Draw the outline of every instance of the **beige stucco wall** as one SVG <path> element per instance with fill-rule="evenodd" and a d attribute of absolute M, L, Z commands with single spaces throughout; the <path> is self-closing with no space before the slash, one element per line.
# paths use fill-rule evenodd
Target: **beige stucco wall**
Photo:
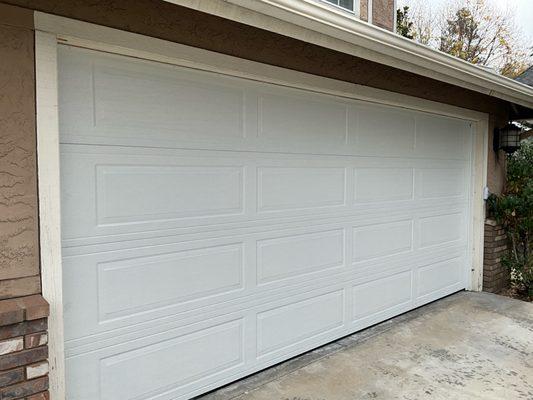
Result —
<path fill-rule="evenodd" d="M 37 217 L 35 108 L 34 83 L 34 37 L 32 29 L 32 12 L 3 7 L 0 3 L 0 299 L 40 293 L 39 260 Z"/>

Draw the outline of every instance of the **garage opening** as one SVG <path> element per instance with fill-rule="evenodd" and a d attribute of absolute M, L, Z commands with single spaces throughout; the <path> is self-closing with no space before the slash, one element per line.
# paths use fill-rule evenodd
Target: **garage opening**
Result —
<path fill-rule="evenodd" d="M 263 82 L 63 45 L 59 47 L 59 110 L 61 151 L 62 233 L 67 391 L 70 400 L 185 399 L 197 395 L 466 287 L 469 264 L 473 129 L 469 121 Z"/>

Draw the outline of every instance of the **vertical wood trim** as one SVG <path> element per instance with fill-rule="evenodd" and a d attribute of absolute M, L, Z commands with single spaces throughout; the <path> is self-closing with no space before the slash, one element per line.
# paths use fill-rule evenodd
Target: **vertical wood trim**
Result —
<path fill-rule="evenodd" d="M 50 395 L 53 400 L 65 400 L 65 370 L 63 324 L 62 277 L 62 268 L 60 218 L 60 180 L 59 159 L 58 98 L 57 40 L 56 35 L 42 32 L 35 31 L 37 138 L 37 153 L 38 177 L 40 248 L 42 284 L 43 297 L 50 303 L 49 332 Z"/>
<path fill-rule="evenodd" d="M 476 125 L 473 162 L 473 178 L 472 203 L 472 262 L 470 280 L 468 289 L 472 291 L 481 291 L 483 287 L 483 266 L 484 242 L 485 202 L 483 198 L 484 189 L 487 184 L 488 137 L 489 122 L 488 118 L 478 120 Z"/>
<path fill-rule="evenodd" d="M 353 11 L 356 17 L 359 19 L 361 18 L 360 10 L 361 8 L 361 0 L 354 0 L 354 7 Z"/>

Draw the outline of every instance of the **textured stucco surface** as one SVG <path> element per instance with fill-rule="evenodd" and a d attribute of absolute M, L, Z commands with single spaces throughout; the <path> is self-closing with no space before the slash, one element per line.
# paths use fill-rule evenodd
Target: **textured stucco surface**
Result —
<path fill-rule="evenodd" d="M 394 399 L 403 400 L 499 400 L 504 399 L 533 400 L 533 304 L 486 293 L 462 292 L 341 340 L 276 367 L 272 372 L 266 371 L 203 397 L 203 400 L 361 400 L 367 399 L 386 400 Z"/>
<path fill-rule="evenodd" d="M 34 46 L 33 31 L 30 29 L 0 24 L 0 299 L 36 293 L 40 292 L 38 249 L 36 169 L 35 103 L 34 92 Z"/>

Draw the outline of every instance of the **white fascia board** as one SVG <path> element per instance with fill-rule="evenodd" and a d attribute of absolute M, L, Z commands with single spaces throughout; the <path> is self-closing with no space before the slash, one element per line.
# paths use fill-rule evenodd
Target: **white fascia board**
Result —
<path fill-rule="evenodd" d="M 191 8 L 273 32 L 342 52 L 472 90 L 528 107 L 533 109 L 533 88 L 439 51 L 400 36 L 360 20 L 352 14 L 315 0 L 164 0 L 171 3 Z"/>

